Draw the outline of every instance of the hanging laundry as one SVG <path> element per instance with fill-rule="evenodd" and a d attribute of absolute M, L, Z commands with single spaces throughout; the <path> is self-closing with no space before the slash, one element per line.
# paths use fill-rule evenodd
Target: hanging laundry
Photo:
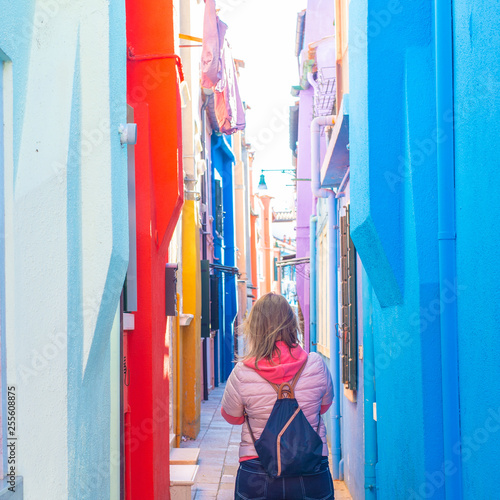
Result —
<path fill-rule="evenodd" d="M 215 111 L 220 131 L 225 134 L 229 135 L 245 128 L 245 113 L 239 92 L 236 69 L 229 44 L 226 39 L 224 41 L 222 55 L 222 76 L 215 88 Z"/>
<path fill-rule="evenodd" d="M 212 88 L 218 83 L 222 76 L 222 52 L 225 36 L 227 29 L 227 25 L 220 20 L 216 12 L 215 0 L 206 0 L 205 4 L 203 36 L 201 63 L 201 86 L 204 88 Z"/>
<path fill-rule="evenodd" d="M 200 85 L 204 88 L 209 88 L 214 90 L 215 113 L 220 132 L 228 135 L 245 128 L 245 113 L 239 92 L 236 69 L 229 44 L 226 38 L 227 25 L 219 19 L 216 11 L 215 0 L 206 0 L 205 5 L 203 39 L 201 66 L 202 73 Z"/>

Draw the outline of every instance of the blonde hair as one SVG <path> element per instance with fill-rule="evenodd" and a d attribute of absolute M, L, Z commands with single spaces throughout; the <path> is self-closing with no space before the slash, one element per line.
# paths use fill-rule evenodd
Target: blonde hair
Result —
<path fill-rule="evenodd" d="M 246 341 L 246 353 L 241 360 L 246 361 L 255 358 L 255 367 L 258 368 L 257 364 L 261 358 L 272 362 L 273 355 L 277 354 L 280 359 L 280 351 L 275 343 L 280 340 L 286 344 L 291 353 L 292 348 L 298 346 L 298 340 L 299 328 L 297 319 L 293 310 L 285 298 L 281 295 L 271 292 L 258 299 L 253 306 L 248 316 L 243 323 L 241 329 Z"/>

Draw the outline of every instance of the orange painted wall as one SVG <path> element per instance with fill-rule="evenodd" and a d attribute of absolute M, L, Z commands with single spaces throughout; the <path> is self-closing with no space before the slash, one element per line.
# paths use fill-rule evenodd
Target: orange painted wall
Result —
<path fill-rule="evenodd" d="M 336 11 L 336 22 L 335 26 L 336 34 L 336 54 L 337 93 L 337 106 L 340 106 L 343 95 L 349 93 L 349 76 L 348 53 L 349 16 L 349 0 L 337 0 L 335 5 Z"/>

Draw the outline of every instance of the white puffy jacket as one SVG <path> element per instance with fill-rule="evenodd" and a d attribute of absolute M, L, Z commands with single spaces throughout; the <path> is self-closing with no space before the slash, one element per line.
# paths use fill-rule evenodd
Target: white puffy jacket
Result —
<path fill-rule="evenodd" d="M 235 425 L 243 423 L 239 454 L 240 458 L 257 456 L 247 425 L 244 421 L 243 410 L 246 409 L 255 439 L 259 438 L 266 424 L 277 398 L 277 394 L 274 388 L 253 368 L 246 365 L 242 362 L 238 362 L 228 378 L 222 402 L 222 414 L 228 422 Z M 333 387 L 330 372 L 320 355 L 316 353 L 309 353 L 307 364 L 298 381 L 295 388 L 295 396 L 302 411 L 313 428 L 317 429 L 320 420 L 319 434 L 323 442 L 323 456 L 327 456 L 326 428 L 320 415 L 326 411 L 332 403 L 333 395 Z M 298 370 L 293 373 L 287 372 L 287 381 L 291 380 Z"/>

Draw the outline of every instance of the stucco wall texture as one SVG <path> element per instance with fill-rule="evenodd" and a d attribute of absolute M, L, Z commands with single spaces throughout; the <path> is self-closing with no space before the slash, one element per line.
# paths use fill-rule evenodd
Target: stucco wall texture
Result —
<path fill-rule="evenodd" d="M 378 451 L 377 481 L 379 498 L 403 499 L 444 498 L 444 476 L 457 473 L 443 463 L 441 369 L 437 229 L 437 145 L 443 141 L 436 124 L 435 101 L 434 11 L 432 2 L 367 1 L 350 0 L 350 138 L 352 237 L 373 287 L 373 326 L 375 345 Z M 450 283 L 445 298 L 457 301 L 459 333 L 459 379 L 464 498 L 496 498 L 498 486 L 492 476 L 500 443 L 499 337 L 497 333 L 500 269 L 494 219 L 500 208 L 500 199 L 494 191 L 499 182 L 498 162 L 500 62 L 496 50 L 500 42 L 500 7 L 493 1 L 478 5 L 462 0 L 453 1 L 457 247 L 457 283 Z"/>
<path fill-rule="evenodd" d="M 469 3 L 463 0 L 454 0 L 454 9 L 456 185 L 458 302 L 460 392 L 464 498 L 494 498 L 498 496 L 498 474 L 490 475 L 497 467 L 500 444 L 500 338 L 498 334 L 500 293 L 500 250 L 496 228 L 500 211 L 498 153 L 500 130 L 500 61 L 498 57 L 498 48 L 500 44 L 500 5 L 496 2 Z"/>
<path fill-rule="evenodd" d="M 407 499 L 427 483 L 426 471 L 439 471 L 443 462 L 440 375 L 439 317 L 428 311 L 439 295 L 438 274 L 436 183 L 436 147 L 423 154 L 420 150 L 435 130 L 434 65 L 432 42 L 432 4 L 423 0 L 409 3 L 352 0 L 350 15 L 350 80 L 351 224 L 352 238 L 374 289 L 373 310 L 378 447 L 377 484 L 380 498 Z M 435 489 L 433 498 L 443 498 L 443 487 Z M 425 323 L 419 315 L 431 314 Z"/>
<path fill-rule="evenodd" d="M 112 407 L 116 418 L 117 393 L 111 394 L 110 377 L 112 351 L 116 359 L 116 346 L 111 345 L 110 338 L 128 261 L 126 150 L 121 146 L 118 131 L 119 125 L 126 122 L 125 19 L 123 6 L 103 0 L 91 0 L 81 4 L 61 0 L 14 2 L 1 0 L 0 5 L 0 57 L 4 58 L 5 151 L 6 296 L 7 377 L 9 385 L 17 385 L 18 473 L 24 477 L 24 498 L 78 498 L 109 499 L 119 478 L 112 470 L 112 455 L 119 450 L 116 432 L 111 434 L 110 412 Z"/>

